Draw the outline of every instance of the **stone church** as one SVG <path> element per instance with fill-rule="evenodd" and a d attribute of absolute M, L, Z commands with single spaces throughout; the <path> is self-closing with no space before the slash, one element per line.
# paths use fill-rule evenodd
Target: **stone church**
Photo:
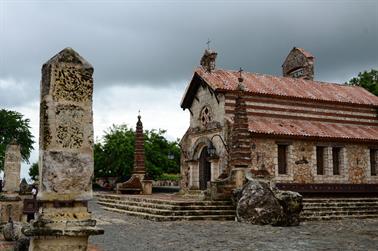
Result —
<path fill-rule="evenodd" d="M 257 173 L 262 173 L 274 182 L 298 191 L 315 190 L 362 192 L 378 192 L 378 98 L 361 87 L 322 82 L 314 80 L 314 56 L 301 48 L 294 47 L 283 62 L 282 68 L 283 76 L 274 76 L 249 72 L 218 69 L 215 65 L 217 53 L 207 49 L 201 60 L 201 66 L 196 69 L 181 101 L 181 107 L 190 113 L 190 125 L 180 143 L 182 150 L 181 173 L 182 177 L 181 186 L 182 191 L 197 190 L 207 190 L 211 184 L 229 177 L 233 169 L 247 169 Z"/>

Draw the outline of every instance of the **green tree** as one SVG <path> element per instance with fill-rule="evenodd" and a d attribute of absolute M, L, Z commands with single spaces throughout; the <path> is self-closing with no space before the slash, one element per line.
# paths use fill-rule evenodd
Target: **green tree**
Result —
<path fill-rule="evenodd" d="M 38 162 L 34 163 L 30 166 L 29 171 L 28 173 L 31 178 L 33 181 L 37 181 L 37 180 L 39 173 L 39 169 Z"/>
<path fill-rule="evenodd" d="M 130 176 L 133 167 L 135 136 L 134 130 L 124 125 L 117 126 L 113 125 L 105 134 L 101 141 L 96 143 L 94 147 L 94 161 L 95 177 L 118 176 Z M 145 163 L 146 169 L 149 175 L 156 179 L 157 178 L 164 173 L 179 173 L 180 155 L 180 150 L 178 146 L 178 141 L 171 142 L 164 138 L 165 130 L 146 130 L 144 133 L 145 140 L 144 144 L 145 148 Z"/>
<path fill-rule="evenodd" d="M 119 176 L 126 176 L 130 174 L 133 166 L 133 156 L 134 144 L 135 138 L 133 130 L 124 125 L 118 126 L 114 125 L 106 131 L 104 136 L 102 142 L 97 142 L 94 146 L 94 169 L 96 177 Z"/>
<path fill-rule="evenodd" d="M 21 147 L 21 156 L 23 161 L 29 163 L 28 159 L 29 159 L 31 151 L 33 150 L 33 136 L 30 131 L 30 125 L 29 127 L 30 119 L 24 119 L 22 114 L 14 111 L 4 110 L 6 109 L 0 109 L 0 170 L 4 170 L 4 160 L 6 147 L 14 138 Z"/>
<path fill-rule="evenodd" d="M 378 70 L 372 69 L 369 71 L 360 72 L 357 77 L 352 78 L 347 84 L 351 85 L 355 85 L 360 86 L 364 88 L 375 95 L 378 96 Z"/>

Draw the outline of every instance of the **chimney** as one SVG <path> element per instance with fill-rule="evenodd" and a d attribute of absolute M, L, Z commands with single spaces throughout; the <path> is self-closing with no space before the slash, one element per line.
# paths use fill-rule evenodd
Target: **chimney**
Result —
<path fill-rule="evenodd" d="M 215 68 L 215 63 L 217 55 L 218 54 L 214 51 L 207 49 L 206 49 L 201 59 L 200 63 L 204 70 L 208 72 L 210 72 L 214 70 Z"/>
<path fill-rule="evenodd" d="M 294 47 L 290 52 L 286 58 L 282 66 L 283 76 L 286 77 L 299 78 L 309 80 L 313 80 L 314 78 L 314 60 L 315 60 L 314 56 L 310 53 L 301 48 Z"/>

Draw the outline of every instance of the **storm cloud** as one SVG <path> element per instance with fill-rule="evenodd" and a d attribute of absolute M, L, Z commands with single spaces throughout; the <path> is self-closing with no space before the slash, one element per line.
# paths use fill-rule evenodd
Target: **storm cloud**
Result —
<path fill-rule="evenodd" d="M 94 65 L 96 82 L 99 87 L 114 85 L 148 85 L 156 87 L 172 85 L 179 81 L 188 81 L 202 54 L 208 38 L 212 41 L 211 46 L 219 53 L 217 65 L 222 68 L 236 69 L 242 67 L 248 71 L 280 75 L 283 60 L 293 46 L 304 47 L 316 56 L 316 78 L 323 80 L 344 79 L 353 73 L 378 65 L 378 3 L 374 1 L 179 1 L 44 1 L 2 1 L 0 6 L 1 10 L 1 37 L 0 42 L 1 58 L 0 77 L 18 79 L 22 81 L 28 80 L 38 87 L 41 65 L 57 52 L 66 47 L 72 47 Z"/>

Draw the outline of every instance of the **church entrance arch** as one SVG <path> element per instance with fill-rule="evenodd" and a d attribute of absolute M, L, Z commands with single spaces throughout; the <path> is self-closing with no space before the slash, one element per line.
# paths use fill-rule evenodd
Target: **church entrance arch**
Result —
<path fill-rule="evenodd" d="M 208 181 L 212 180 L 211 179 L 211 164 L 209 160 L 208 148 L 206 147 L 204 147 L 201 152 L 199 160 L 199 186 L 200 190 L 206 190 L 207 188 Z"/>

